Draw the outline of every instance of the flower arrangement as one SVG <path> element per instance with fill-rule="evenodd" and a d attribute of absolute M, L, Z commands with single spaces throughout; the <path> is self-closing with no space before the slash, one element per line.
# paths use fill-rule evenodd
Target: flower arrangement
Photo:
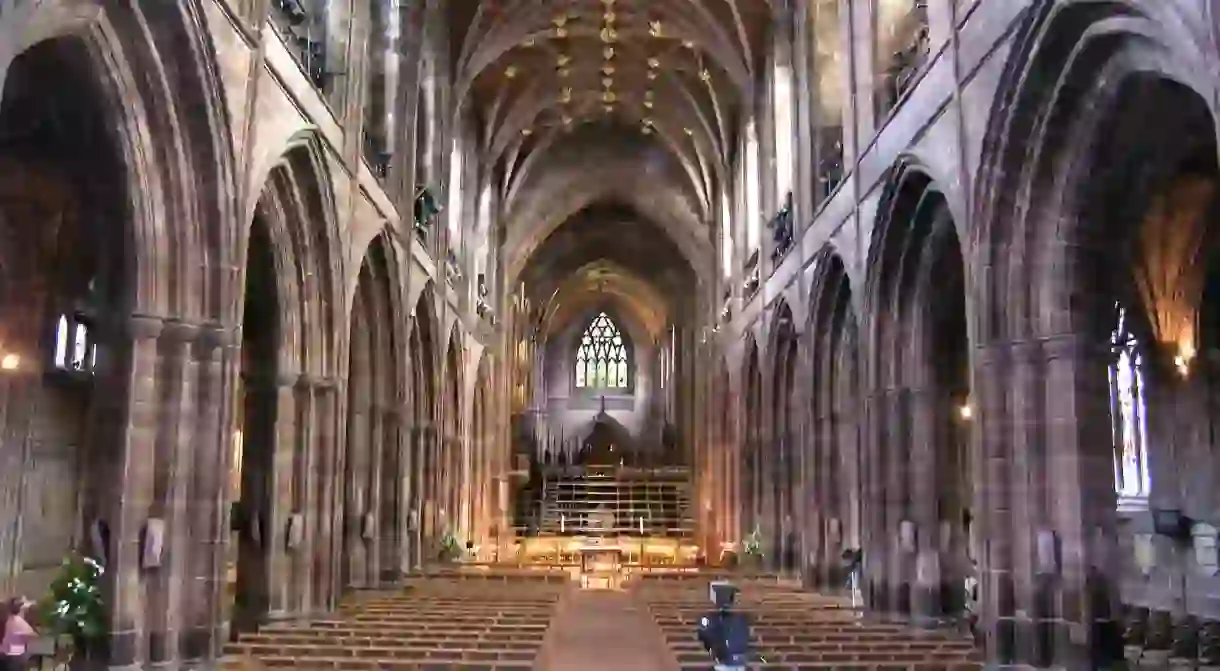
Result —
<path fill-rule="evenodd" d="M 64 559 L 58 575 L 51 584 L 48 594 L 38 605 L 38 612 L 41 623 L 59 638 L 70 640 L 74 655 L 87 657 L 104 641 L 108 630 L 104 603 L 102 599 L 100 582 L 105 570 L 97 560 L 77 554 L 72 554 Z"/>
<path fill-rule="evenodd" d="M 462 550 L 461 544 L 452 530 L 445 532 L 440 541 L 440 559 L 443 561 L 455 561 L 461 556 Z"/>
<path fill-rule="evenodd" d="M 743 540 L 743 548 L 744 554 L 748 556 L 761 558 L 763 556 L 761 534 L 760 530 L 756 525 L 754 530 Z"/>

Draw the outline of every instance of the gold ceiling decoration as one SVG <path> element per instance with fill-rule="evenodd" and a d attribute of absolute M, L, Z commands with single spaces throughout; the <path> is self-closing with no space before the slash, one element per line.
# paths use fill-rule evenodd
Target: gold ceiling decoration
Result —
<path fill-rule="evenodd" d="M 603 42 L 608 44 L 616 42 L 618 38 L 618 33 L 612 26 L 604 26 L 600 32 L 600 38 Z"/>
<path fill-rule="evenodd" d="M 649 57 L 647 62 L 649 69 L 655 69 L 660 66 L 660 62 L 658 58 L 654 57 Z"/>
<path fill-rule="evenodd" d="M 610 88 L 613 84 L 613 79 L 609 77 L 604 77 L 601 81 L 603 87 Z"/>
<path fill-rule="evenodd" d="M 561 68 L 566 67 L 571 63 L 571 57 L 565 54 L 559 54 L 557 58 L 557 66 Z"/>
<path fill-rule="evenodd" d="M 559 98 L 559 102 L 565 104 L 570 103 L 572 99 L 572 87 L 564 87 Z"/>
<path fill-rule="evenodd" d="M 507 78 L 512 79 L 518 74 L 518 70 L 515 65 L 511 65 L 506 68 L 504 73 Z"/>
<path fill-rule="evenodd" d="M 609 60 L 614 58 L 615 54 L 615 48 L 612 46 L 608 46 L 603 49 L 603 55 L 604 59 Z"/>
<path fill-rule="evenodd" d="M 652 37 L 657 38 L 663 38 L 663 23 L 659 20 L 654 20 L 649 22 L 649 32 Z"/>
<path fill-rule="evenodd" d="M 521 130 L 521 134 L 526 137 L 531 136 L 533 132 L 532 128 L 525 128 Z"/>
<path fill-rule="evenodd" d="M 615 73 L 616 69 L 614 65 L 610 63 L 606 63 L 601 69 L 601 72 L 605 75 L 611 75 Z"/>

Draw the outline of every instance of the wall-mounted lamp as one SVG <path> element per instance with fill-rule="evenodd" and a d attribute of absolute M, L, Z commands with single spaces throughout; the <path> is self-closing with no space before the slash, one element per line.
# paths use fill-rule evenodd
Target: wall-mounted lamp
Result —
<path fill-rule="evenodd" d="M 1174 357 L 1174 364 L 1178 374 L 1182 377 L 1187 377 L 1189 373 L 1189 361 L 1183 354 L 1179 354 Z"/>
<path fill-rule="evenodd" d="M 1174 366 L 1180 376 L 1184 378 L 1189 375 L 1190 365 L 1194 358 L 1196 353 L 1193 344 L 1189 339 L 1179 340 L 1177 353 L 1174 357 Z"/>
<path fill-rule="evenodd" d="M 0 369 L 7 371 L 16 371 L 20 366 L 20 355 L 9 353 L 0 358 Z"/>
<path fill-rule="evenodd" d="M 958 409 L 959 417 L 963 420 L 967 421 L 972 419 L 974 415 L 974 411 L 972 405 L 968 402 L 961 405 Z"/>

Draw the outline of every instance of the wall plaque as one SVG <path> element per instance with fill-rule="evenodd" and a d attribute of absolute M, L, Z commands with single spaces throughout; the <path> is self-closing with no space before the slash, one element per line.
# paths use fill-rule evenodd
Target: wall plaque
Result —
<path fill-rule="evenodd" d="M 294 513 L 289 516 L 287 525 L 286 542 L 287 549 L 294 550 L 300 548 L 303 543 L 304 537 L 304 519 L 302 514 L 298 513 Z"/>
<path fill-rule="evenodd" d="M 902 520 L 899 525 L 899 547 L 901 551 L 908 553 L 914 552 L 917 547 L 917 528 L 915 523 L 910 520 Z"/>
<path fill-rule="evenodd" d="M 162 561 L 165 526 L 164 520 L 159 518 L 150 518 L 145 524 L 141 541 L 141 569 L 147 569 L 160 568 Z"/>
<path fill-rule="evenodd" d="M 1037 532 L 1036 543 L 1035 572 L 1039 575 L 1058 575 L 1060 568 L 1060 554 L 1059 539 L 1053 530 L 1041 530 Z"/>
<path fill-rule="evenodd" d="M 377 530 L 376 525 L 376 518 L 374 514 L 369 511 L 362 516 L 362 525 L 361 536 L 363 540 L 368 541 L 375 539 Z"/>
<path fill-rule="evenodd" d="M 1214 576 L 1220 573 L 1220 550 L 1218 548 L 1217 528 L 1207 523 L 1198 523 L 1191 529 L 1195 560 L 1198 572 L 1205 576 Z"/>

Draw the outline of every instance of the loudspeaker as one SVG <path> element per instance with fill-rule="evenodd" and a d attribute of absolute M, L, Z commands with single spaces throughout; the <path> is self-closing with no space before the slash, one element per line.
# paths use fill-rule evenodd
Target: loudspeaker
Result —
<path fill-rule="evenodd" d="M 1180 509 L 1152 509 L 1152 514 L 1155 533 L 1179 541 L 1185 541 L 1190 539 L 1193 520 L 1183 515 Z"/>

